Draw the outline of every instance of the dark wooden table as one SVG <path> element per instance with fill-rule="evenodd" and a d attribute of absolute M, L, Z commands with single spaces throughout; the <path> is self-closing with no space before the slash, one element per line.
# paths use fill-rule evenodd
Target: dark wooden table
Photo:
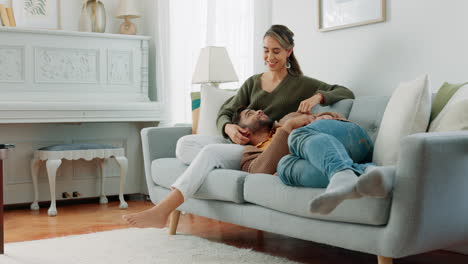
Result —
<path fill-rule="evenodd" d="M 14 145 L 8 144 L 0 144 L 0 254 L 4 254 L 4 228 L 3 207 L 3 160 L 7 159 L 8 155 L 8 148 L 10 148 L 14 147 Z"/>

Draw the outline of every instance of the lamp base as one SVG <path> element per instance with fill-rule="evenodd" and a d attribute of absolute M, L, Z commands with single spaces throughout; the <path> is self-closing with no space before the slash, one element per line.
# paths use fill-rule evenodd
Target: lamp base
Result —
<path fill-rule="evenodd" d="M 211 83 L 207 83 L 210 85 L 215 88 L 219 89 L 219 83 L 209 82 Z"/>
<path fill-rule="evenodd" d="M 136 35 L 137 31 L 137 29 L 136 25 L 129 20 L 130 19 L 126 17 L 124 22 L 120 25 L 120 28 L 119 33 L 122 34 L 132 35 Z"/>

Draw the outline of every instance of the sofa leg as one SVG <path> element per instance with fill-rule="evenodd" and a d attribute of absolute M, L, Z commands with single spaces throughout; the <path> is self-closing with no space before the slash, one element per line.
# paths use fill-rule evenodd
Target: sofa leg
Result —
<path fill-rule="evenodd" d="M 381 256 L 377 256 L 378 260 L 378 264 L 393 264 L 393 259 L 391 258 Z"/>
<path fill-rule="evenodd" d="M 176 233 L 177 228 L 179 220 L 180 214 L 181 212 L 179 210 L 175 210 L 171 213 L 170 218 L 169 236 L 170 235 L 175 235 Z"/>

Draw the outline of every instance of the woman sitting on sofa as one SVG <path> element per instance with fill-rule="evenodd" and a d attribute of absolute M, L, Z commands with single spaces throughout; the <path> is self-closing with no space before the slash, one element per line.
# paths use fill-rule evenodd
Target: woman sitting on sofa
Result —
<path fill-rule="evenodd" d="M 190 165 L 172 186 L 172 191 L 167 197 L 152 208 L 139 213 L 123 216 L 127 222 L 138 227 L 164 227 L 170 213 L 195 193 L 202 184 L 206 176 L 215 168 L 234 169 L 240 169 L 240 162 L 245 144 L 249 141 L 247 130 L 231 122 L 232 117 L 239 106 L 244 105 L 256 109 L 262 109 L 274 119 L 278 120 L 292 111 L 309 112 L 316 104 L 329 105 L 341 100 L 354 98 L 353 92 L 343 86 L 331 85 L 303 75 L 293 50 L 294 46 L 293 32 L 283 25 L 272 25 L 265 34 L 263 41 L 264 51 L 263 60 L 269 71 L 253 76 L 246 80 L 235 96 L 229 99 L 220 109 L 217 120 L 217 125 L 222 136 L 187 135 L 183 137 L 177 142 L 176 157 L 183 162 Z M 238 144 L 227 144 L 231 141 Z"/>

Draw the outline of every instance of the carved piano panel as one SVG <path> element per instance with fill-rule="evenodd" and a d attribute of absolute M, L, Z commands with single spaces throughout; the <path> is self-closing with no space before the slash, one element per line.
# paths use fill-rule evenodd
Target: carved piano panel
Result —
<path fill-rule="evenodd" d="M 162 102 L 151 102 L 148 96 L 148 43 L 150 38 L 145 36 L 133 36 L 114 34 L 90 33 L 12 28 L 0 28 L 0 123 L 45 122 L 118 121 L 158 121 L 164 118 Z"/>

